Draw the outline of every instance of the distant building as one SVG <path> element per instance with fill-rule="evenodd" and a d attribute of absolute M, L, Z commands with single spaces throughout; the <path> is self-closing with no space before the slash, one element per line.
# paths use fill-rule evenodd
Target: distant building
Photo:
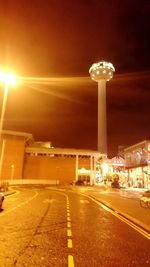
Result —
<path fill-rule="evenodd" d="M 55 148 L 36 147 L 28 146 L 25 150 L 24 178 L 25 179 L 44 179 L 57 180 L 57 183 L 62 184 L 69 183 L 80 180 L 90 184 L 94 184 L 96 168 L 96 161 L 100 154 L 96 151 L 88 150 L 75 149 Z"/>
<path fill-rule="evenodd" d="M 111 165 L 113 172 L 113 173 L 117 173 L 120 174 L 124 173 L 125 167 L 125 162 L 124 158 L 118 155 L 118 156 L 112 158 L 111 161 Z"/>
<path fill-rule="evenodd" d="M 118 148 L 118 155 L 122 157 L 123 159 L 124 157 L 124 149 L 128 146 L 123 145 L 119 145 Z"/>
<path fill-rule="evenodd" d="M 57 148 L 53 148 L 50 142 L 34 142 L 32 134 L 25 133 L 12 131 L 3 131 L 0 145 L 1 151 L 0 176 L 1 181 L 8 181 L 12 184 L 19 183 L 41 183 L 64 184 L 69 184 L 73 181 L 81 180 L 89 184 L 94 184 L 96 175 L 96 163 L 98 158 L 104 156 L 96 151 L 89 150 Z"/>
<path fill-rule="evenodd" d="M 108 159 L 105 154 L 102 154 L 97 151 L 89 150 L 76 149 L 58 148 L 54 148 L 50 142 L 35 142 L 32 135 L 33 134 L 6 130 L 2 132 L 2 136 L 0 144 L 0 182 L 9 181 L 10 184 L 39 183 L 56 184 L 69 184 L 76 181 L 82 181 L 86 184 L 90 184 L 91 185 L 111 180 L 111 176 L 115 173 L 119 174 L 120 182 L 132 187 L 139 187 L 150 188 L 150 141 L 146 140 L 131 146 L 124 148 L 124 158 L 119 154 L 115 157 L 111 159 Z"/>

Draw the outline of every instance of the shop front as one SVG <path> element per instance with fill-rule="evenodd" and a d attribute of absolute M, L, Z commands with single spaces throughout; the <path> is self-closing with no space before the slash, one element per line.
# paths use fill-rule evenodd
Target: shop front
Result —
<path fill-rule="evenodd" d="M 127 172 L 128 180 L 128 185 L 133 187 L 140 188 L 150 188 L 150 141 L 148 140 L 146 140 L 139 143 L 129 147 L 124 150 L 125 154 L 125 167 Z"/>

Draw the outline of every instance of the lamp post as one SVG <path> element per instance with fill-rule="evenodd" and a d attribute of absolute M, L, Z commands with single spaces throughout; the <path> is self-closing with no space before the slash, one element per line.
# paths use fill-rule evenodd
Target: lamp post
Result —
<path fill-rule="evenodd" d="M 4 118 L 6 108 L 6 104 L 7 100 L 9 86 L 14 86 L 16 83 L 16 76 L 13 74 L 8 73 L 4 72 L 1 72 L 0 70 L 0 83 L 4 84 L 4 93 L 3 97 L 1 113 L 0 120 L 0 143 L 1 147 L 0 156 L 0 177 L 1 179 L 2 164 L 3 160 L 4 148 L 5 143 L 3 141 L 1 145 L 2 138 L 2 134 Z"/>

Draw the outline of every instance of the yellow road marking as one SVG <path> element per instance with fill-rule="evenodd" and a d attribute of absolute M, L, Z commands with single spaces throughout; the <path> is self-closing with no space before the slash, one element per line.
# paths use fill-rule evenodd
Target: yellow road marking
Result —
<path fill-rule="evenodd" d="M 67 227 L 70 228 L 71 228 L 71 222 L 67 222 Z"/>
<path fill-rule="evenodd" d="M 149 234 L 144 230 L 140 228 L 140 227 L 135 224 L 134 223 L 134 222 L 129 221 L 127 218 L 123 217 L 122 216 L 118 214 L 114 211 L 110 209 L 106 206 L 103 204 L 99 203 L 100 206 L 104 208 L 102 209 L 104 209 L 112 214 L 119 219 L 127 224 L 135 230 L 137 231 L 145 237 L 150 240 L 150 234 Z"/>
<path fill-rule="evenodd" d="M 67 221 L 71 221 L 71 219 L 69 215 L 67 218 Z"/>
<path fill-rule="evenodd" d="M 5 196 L 6 199 L 13 198 L 13 196 L 15 196 L 19 194 L 21 192 L 15 189 L 15 191 L 14 189 L 15 193 Z M 5 199 L 5 201 L 6 201 L 6 200 Z"/>
<path fill-rule="evenodd" d="M 74 259 L 72 255 L 68 255 L 68 267 L 74 267 Z M 69 199 L 67 195 L 68 194 L 57 192 L 60 194 L 64 195 L 66 197 L 67 203 L 67 209 L 69 208 Z M 67 223 L 70 222 L 71 222 L 70 214 L 70 210 L 68 213 L 68 209 L 67 211 Z M 68 248 L 72 248 L 73 244 L 72 245 L 72 241 L 69 237 L 68 240 Z M 67 235 L 68 237 L 72 236 L 72 232 L 71 229 L 67 229 Z M 58 191 L 57 189 L 56 191 Z"/>
<path fill-rule="evenodd" d="M 74 267 L 74 259 L 72 255 L 68 255 L 68 267 Z"/>
<path fill-rule="evenodd" d="M 72 248 L 73 247 L 72 240 L 70 239 L 68 239 L 68 248 Z"/>
<path fill-rule="evenodd" d="M 68 237 L 72 236 L 72 232 L 71 229 L 67 229 L 67 235 Z"/>
<path fill-rule="evenodd" d="M 89 203 L 89 201 L 84 199 L 82 199 L 81 198 L 80 203 Z"/>
<path fill-rule="evenodd" d="M 89 198 L 104 209 L 109 212 L 116 217 L 127 224 L 135 230 L 141 234 L 145 237 L 150 240 L 150 234 L 143 229 L 138 226 L 133 222 L 129 221 L 128 218 L 126 218 L 120 215 L 116 212 L 112 210 L 110 210 L 112 209 L 108 207 L 96 200 L 91 197 L 84 194 L 81 194 Z"/>
<path fill-rule="evenodd" d="M 0 217 L 4 216 L 4 215 L 9 213 L 17 209 L 18 208 L 19 208 L 24 205 L 28 203 L 36 197 L 37 197 L 38 193 L 37 191 L 35 194 L 35 195 L 28 200 L 19 204 L 16 206 L 10 209 L 11 210 L 4 211 L 4 213 L 0 214 Z"/>
<path fill-rule="evenodd" d="M 150 240 L 150 234 L 147 233 L 147 232 L 136 225 L 128 220 L 129 219 L 124 218 L 118 214 L 114 214 L 114 216 L 115 216 L 124 222 L 137 231 L 148 239 Z"/>

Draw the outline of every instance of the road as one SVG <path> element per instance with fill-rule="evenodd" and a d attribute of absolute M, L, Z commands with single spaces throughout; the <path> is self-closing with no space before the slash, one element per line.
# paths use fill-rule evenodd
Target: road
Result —
<path fill-rule="evenodd" d="M 0 267 L 18 266 L 22 267 L 26 266 L 31 267 L 36 266 L 41 267 L 62 267 L 67 266 L 71 267 L 75 266 L 80 267 L 108 267 L 119 267 L 134 266 L 139 267 L 150 266 L 149 239 L 125 222 L 120 219 L 104 208 L 97 202 L 81 194 L 79 190 L 72 190 L 65 188 L 51 188 L 29 187 L 27 188 L 18 188 L 16 194 L 6 197 L 3 209 L 0 214 Z"/>
<path fill-rule="evenodd" d="M 83 187 L 75 188 L 75 190 L 92 197 L 97 199 L 103 203 L 110 207 L 114 210 L 120 213 L 126 215 L 124 216 L 132 220 L 136 223 L 141 226 L 145 229 L 150 233 L 150 210 L 144 209 L 140 207 L 140 203 L 139 199 L 140 199 L 143 193 L 143 191 L 139 191 L 135 189 L 131 190 L 125 189 L 112 189 L 108 186 L 109 187 L 101 187 L 103 188 L 95 187 Z"/>

